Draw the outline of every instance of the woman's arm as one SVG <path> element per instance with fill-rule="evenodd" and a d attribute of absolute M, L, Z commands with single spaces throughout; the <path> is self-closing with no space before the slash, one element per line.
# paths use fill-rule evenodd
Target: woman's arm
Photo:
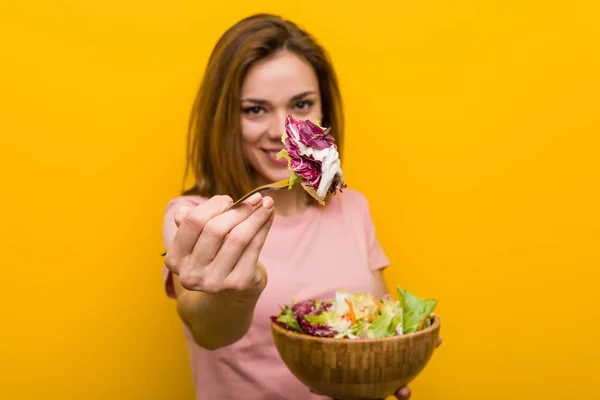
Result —
<path fill-rule="evenodd" d="M 177 310 L 181 318 L 190 330 L 197 344 L 208 349 L 215 349 L 232 344 L 241 338 L 250 327 L 258 298 L 266 286 L 267 278 L 266 268 L 257 260 L 273 221 L 273 199 L 258 194 L 248 199 L 237 208 L 224 212 L 233 202 L 229 197 L 216 196 L 195 207 L 179 209 L 174 216 L 176 230 L 166 242 L 168 249 L 165 259 L 165 265 L 171 274 L 177 300 Z"/>
<path fill-rule="evenodd" d="M 376 271 L 372 271 L 372 276 L 375 288 L 374 291 L 373 295 L 378 298 L 382 298 L 384 295 L 388 294 L 387 286 L 386 285 L 382 270 L 374 270 Z"/>
<path fill-rule="evenodd" d="M 251 324 L 256 303 L 260 295 L 260 292 L 245 294 L 236 293 L 231 291 L 212 294 L 188 290 L 182 287 L 179 278 L 174 274 L 173 283 L 177 299 L 177 310 L 180 317 L 190 330 L 196 343 L 202 347 L 211 350 L 226 346 L 234 343 L 245 335 Z M 257 278 L 263 281 L 257 286 L 265 288 L 267 277 L 266 273 L 260 273 Z M 264 269 L 259 262 L 259 268 Z"/>

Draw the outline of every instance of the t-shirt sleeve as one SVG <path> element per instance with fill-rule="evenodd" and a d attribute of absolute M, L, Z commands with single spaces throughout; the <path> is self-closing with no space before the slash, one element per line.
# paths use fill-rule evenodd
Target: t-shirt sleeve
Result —
<path fill-rule="evenodd" d="M 370 210 L 370 206 L 366 197 L 360 194 L 360 206 L 367 244 L 368 264 L 369 269 L 373 271 L 383 269 L 389 266 L 390 262 L 383 249 L 377 237 L 375 225 Z"/>
<path fill-rule="evenodd" d="M 177 211 L 183 206 L 192 207 L 198 204 L 187 197 L 179 197 L 170 201 L 167 206 L 164 215 L 162 234 L 163 244 L 165 249 L 168 249 L 176 233 L 177 229 L 174 218 Z M 166 266 L 163 265 L 161 270 L 163 279 L 164 288 L 168 297 L 175 298 L 175 292 L 172 279 L 172 275 Z"/>

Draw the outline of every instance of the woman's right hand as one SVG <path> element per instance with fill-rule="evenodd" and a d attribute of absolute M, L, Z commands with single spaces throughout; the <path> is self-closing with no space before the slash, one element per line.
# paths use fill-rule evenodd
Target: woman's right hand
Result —
<path fill-rule="evenodd" d="M 214 196 L 207 201 L 193 208 L 184 207 L 176 212 L 175 219 L 178 229 L 168 250 L 165 260 L 166 267 L 177 276 L 182 287 L 188 290 L 214 294 L 231 291 L 237 294 L 255 296 L 261 293 L 267 283 L 267 272 L 258 259 L 274 218 L 274 205 L 271 197 L 263 197 L 257 193 L 232 210 L 224 212 L 233 202 L 229 196 Z"/>

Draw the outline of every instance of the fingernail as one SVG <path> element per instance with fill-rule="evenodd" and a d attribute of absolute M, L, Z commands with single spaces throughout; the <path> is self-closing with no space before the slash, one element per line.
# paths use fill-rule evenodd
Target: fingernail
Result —
<path fill-rule="evenodd" d="M 262 201 L 263 207 L 264 207 L 270 210 L 271 209 L 272 209 L 274 204 L 273 199 L 269 197 L 264 197 Z"/>
<path fill-rule="evenodd" d="M 256 193 L 250 197 L 245 201 L 249 204 L 253 206 L 257 205 L 260 201 L 261 197 L 262 197 L 260 193 Z"/>

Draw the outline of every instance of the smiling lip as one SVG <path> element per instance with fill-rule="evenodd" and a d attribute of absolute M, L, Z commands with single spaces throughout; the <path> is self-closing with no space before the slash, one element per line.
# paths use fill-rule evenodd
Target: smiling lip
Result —
<path fill-rule="evenodd" d="M 285 158 L 283 158 L 277 159 L 277 154 L 283 149 L 263 149 L 263 151 L 266 155 L 270 162 L 278 166 L 287 166 L 288 162 Z"/>

